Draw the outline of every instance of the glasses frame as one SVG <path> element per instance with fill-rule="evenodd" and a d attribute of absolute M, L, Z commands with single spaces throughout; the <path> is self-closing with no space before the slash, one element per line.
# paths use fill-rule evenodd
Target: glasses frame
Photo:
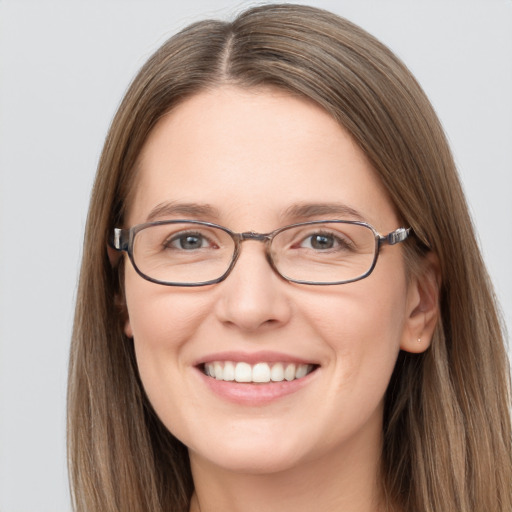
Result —
<path fill-rule="evenodd" d="M 284 280 L 298 284 L 324 286 L 345 284 L 361 280 L 369 276 L 375 268 L 382 245 L 393 245 L 403 242 L 411 235 L 411 228 L 400 227 L 386 235 L 382 235 L 371 225 L 363 221 L 341 220 L 315 220 L 288 225 L 267 233 L 247 232 L 237 233 L 217 224 L 204 221 L 184 219 L 178 220 L 164 220 L 139 224 L 126 229 L 120 228 L 114 228 L 113 237 L 108 243 L 114 250 L 127 253 L 130 260 L 136 272 L 147 281 L 166 286 L 192 287 L 205 286 L 219 283 L 226 279 L 233 269 L 240 255 L 242 242 L 249 240 L 265 243 L 265 251 L 267 261 L 275 273 Z M 270 250 L 273 239 L 280 233 L 289 229 L 296 227 L 319 224 L 335 224 L 341 224 L 360 225 L 372 231 L 375 241 L 375 247 L 372 265 L 366 273 L 353 279 L 333 282 L 317 282 L 292 279 L 281 273 L 276 267 L 273 261 Z M 161 281 L 144 274 L 136 265 L 133 254 L 133 247 L 136 234 L 149 227 L 153 226 L 185 223 L 215 228 L 223 231 L 229 235 L 234 242 L 234 250 L 231 262 L 226 271 L 218 278 L 211 280 L 195 283 L 185 283 Z"/>

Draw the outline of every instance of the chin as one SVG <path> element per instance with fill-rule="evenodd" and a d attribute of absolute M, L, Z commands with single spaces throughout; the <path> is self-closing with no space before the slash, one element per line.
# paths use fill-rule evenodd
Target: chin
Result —
<path fill-rule="evenodd" d="M 189 449 L 191 462 L 202 460 L 226 471 L 247 474 L 268 474 L 282 472 L 297 466 L 304 455 L 300 445 L 297 446 L 288 439 L 283 439 L 282 435 L 277 436 L 271 434 L 263 435 L 257 436 L 248 435 L 241 437 L 232 436 L 223 442 L 221 440 L 213 441 L 214 436 L 210 437 L 211 442 L 207 443 L 207 446 L 196 446 Z"/>
<path fill-rule="evenodd" d="M 299 465 L 299 461 L 297 457 L 284 454 L 268 453 L 264 453 L 254 450 L 246 450 L 245 453 L 225 453 L 221 456 L 215 457 L 207 456 L 209 464 L 228 472 L 243 474 L 262 475 L 274 474 L 287 471 Z"/>

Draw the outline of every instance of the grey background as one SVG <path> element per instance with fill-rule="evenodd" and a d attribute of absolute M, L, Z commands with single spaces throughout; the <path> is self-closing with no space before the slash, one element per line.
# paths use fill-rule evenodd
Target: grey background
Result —
<path fill-rule="evenodd" d="M 161 1 L 48 1 L 0 0 L 0 512 L 69 511 L 65 455 L 65 404 L 67 360 L 78 269 L 89 194 L 99 153 L 111 118 L 131 78 L 153 50 L 179 28 L 204 17 L 227 18 L 254 2 L 215 0 L 181 2 Z M 489 269 L 509 328 L 512 324 L 512 274 L 510 267 L 512 248 L 512 4 L 511 0 L 374 0 L 323 1 L 306 2 L 332 10 L 361 25 L 389 45 L 412 69 L 437 109 L 452 145 Z"/>

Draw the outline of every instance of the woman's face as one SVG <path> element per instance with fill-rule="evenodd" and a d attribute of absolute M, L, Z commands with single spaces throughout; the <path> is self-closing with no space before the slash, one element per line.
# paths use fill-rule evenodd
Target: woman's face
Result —
<path fill-rule="evenodd" d="M 198 288 L 167 287 L 143 280 L 126 260 L 125 284 L 128 319 L 124 330 L 133 340 L 142 383 L 157 414 L 169 430 L 189 447 L 192 464 L 203 462 L 214 467 L 247 472 L 266 472 L 284 470 L 307 462 L 349 457 L 353 453 L 376 453 L 380 450 L 383 398 L 400 347 L 413 336 L 408 322 L 418 297 L 413 283 L 406 280 L 401 246 L 383 246 L 376 268 L 368 278 L 345 285 L 312 286 L 289 283 L 274 273 L 266 259 L 264 243 L 246 240 L 234 269 L 224 282 Z M 361 150 L 327 113 L 312 103 L 273 89 L 246 90 L 225 86 L 191 97 L 158 122 L 140 154 L 135 194 L 127 220 L 128 227 L 151 220 L 190 219 L 214 222 L 237 232 L 268 232 L 295 222 L 322 219 L 352 219 L 351 209 L 384 235 L 400 226 L 394 208 Z M 205 362 L 222 367 L 228 362 L 260 365 L 259 369 L 306 365 L 315 370 L 301 378 L 283 382 L 247 383 L 218 380 L 204 373 Z"/>

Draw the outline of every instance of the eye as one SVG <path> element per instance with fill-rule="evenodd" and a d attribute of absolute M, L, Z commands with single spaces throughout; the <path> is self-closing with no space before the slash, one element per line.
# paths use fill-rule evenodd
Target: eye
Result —
<path fill-rule="evenodd" d="M 301 241 L 300 247 L 316 250 L 314 251 L 323 251 L 335 249 L 345 248 L 349 245 L 347 241 L 339 236 L 335 235 L 331 233 L 315 233 L 308 236 Z"/>
<path fill-rule="evenodd" d="M 180 250 L 189 251 L 201 249 L 206 248 L 210 248 L 216 246 L 210 240 L 200 233 L 179 233 L 174 235 L 165 241 L 164 246 L 168 248 L 176 249 Z"/>
<path fill-rule="evenodd" d="M 302 245 L 318 250 L 324 250 L 333 248 L 336 242 L 334 237 L 332 235 L 320 234 L 314 234 L 305 239 Z"/>

